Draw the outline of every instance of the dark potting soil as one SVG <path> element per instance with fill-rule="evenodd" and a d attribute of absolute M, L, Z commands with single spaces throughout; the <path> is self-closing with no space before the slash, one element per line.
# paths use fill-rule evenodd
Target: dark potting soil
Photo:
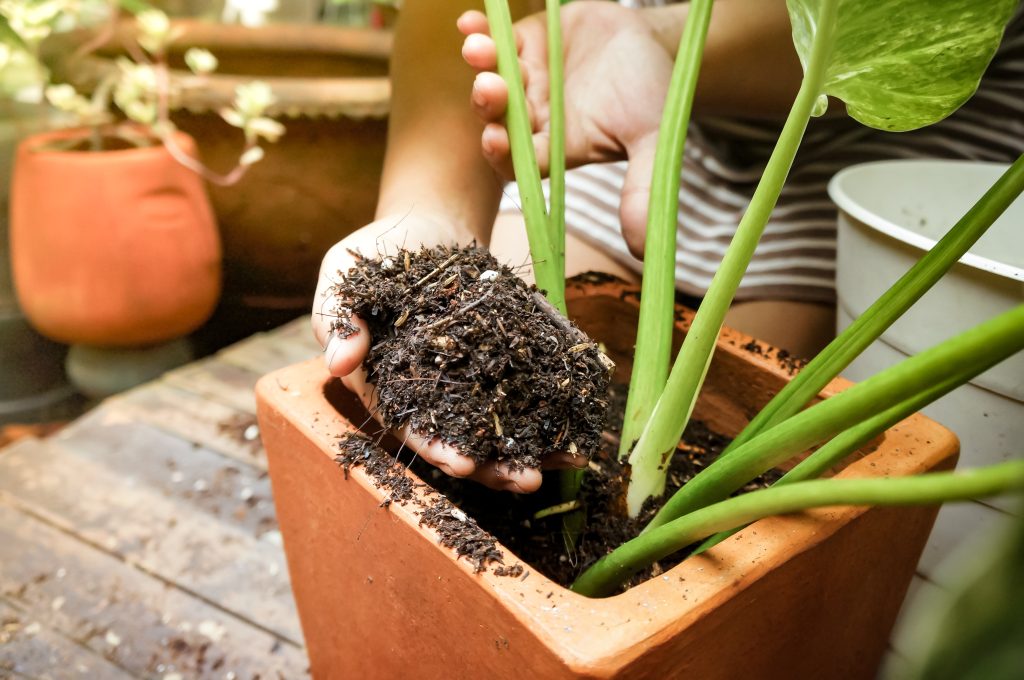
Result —
<path fill-rule="evenodd" d="M 580 494 L 586 521 L 574 550 L 566 550 L 562 529 L 562 514 L 536 519 L 534 513 L 559 502 L 557 473 L 546 473 L 544 486 L 537 493 L 526 495 L 494 492 L 470 481 L 452 478 L 416 458 L 411 465 L 412 471 L 430 484 L 425 505 L 415 498 L 412 479 L 405 474 L 406 467 L 363 434 L 343 436 L 337 460 L 347 473 L 352 466 L 361 465 L 382 489 L 388 491 L 384 504 L 416 502 L 422 523 L 437 529 L 443 544 L 470 560 L 479 571 L 491 567 L 498 575 L 519 576 L 532 569 L 567 587 L 588 566 L 637 534 L 656 512 L 656 504 L 650 501 L 636 520 L 627 518 L 624 505 L 625 472 L 615 458 L 625 399 L 625 386 L 613 386 L 609 398 L 609 427 L 602 435 L 602 446 L 590 463 Z M 711 431 L 700 421 L 691 421 L 670 463 L 666 498 L 714 460 L 730 440 Z M 688 554 L 683 550 L 633 577 L 623 588 L 639 583 L 678 564 Z M 781 475 L 772 471 L 746 486 L 741 492 L 766 487 Z M 527 567 L 501 552 L 497 541 L 512 551 Z"/>
<path fill-rule="evenodd" d="M 334 296 L 334 331 L 346 337 L 358 331 L 347 316 L 353 312 L 368 324 L 372 342 L 364 366 L 379 395 L 379 419 L 393 430 L 408 424 L 412 431 L 428 436 L 439 436 L 479 462 L 498 459 L 513 469 L 538 468 L 546 456 L 568 452 L 590 456 L 598 450 L 607 405 L 605 397 L 611 369 L 596 344 L 554 311 L 508 267 L 500 265 L 484 248 L 462 248 L 434 247 L 372 259 L 353 253 L 357 262 L 328 293 Z"/>

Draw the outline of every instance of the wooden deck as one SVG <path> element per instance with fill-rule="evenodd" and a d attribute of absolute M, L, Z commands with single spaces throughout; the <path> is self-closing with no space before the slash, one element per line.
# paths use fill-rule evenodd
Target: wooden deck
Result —
<path fill-rule="evenodd" d="M 163 378 L 107 400 L 56 433 L 43 438 L 25 438 L 0 449 L 0 678 L 116 678 L 277 680 L 308 677 L 306 656 L 290 587 L 256 423 L 253 387 L 261 374 L 319 354 L 305 316 L 278 329 L 253 336 L 214 355 L 166 374 Z M 945 590 L 950 579 L 941 562 L 963 538 L 1007 523 L 1013 516 L 999 507 L 973 503 L 943 507 L 909 595 L 933 595 Z M 887 661 L 891 668 L 900 668 L 905 641 L 897 634 Z"/>
<path fill-rule="evenodd" d="M 21 439 L 0 451 L 0 678 L 30 678 L 289 679 L 308 677 L 306 656 L 291 592 L 254 413 L 253 387 L 260 374 L 320 353 L 309 332 L 307 317 L 270 332 L 253 336 L 213 356 L 168 373 L 163 378 L 107 400 L 51 437 Z"/>

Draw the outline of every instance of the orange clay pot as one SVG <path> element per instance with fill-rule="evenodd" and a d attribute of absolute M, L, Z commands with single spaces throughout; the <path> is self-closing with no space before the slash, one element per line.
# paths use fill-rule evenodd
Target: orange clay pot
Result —
<path fill-rule="evenodd" d="M 414 504 L 379 507 L 384 495 L 355 467 L 347 480 L 334 462 L 338 435 L 365 419 L 352 397 L 327 376 L 320 359 L 269 374 L 257 386 L 260 426 L 268 454 L 275 502 L 314 678 L 477 678 L 522 680 L 526 678 L 665 678 L 724 679 L 875 678 L 893 624 L 936 514 L 935 508 L 895 509 L 833 508 L 761 520 L 707 552 L 621 594 L 607 599 L 588 599 L 560 587 L 535 571 L 517 578 L 474 573 L 471 565 L 440 545 L 433 530 L 419 526 Z M 787 381 L 788 373 L 770 350 L 767 356 L 742 349 L 751 338 L 725 329 L 695 415 L 719 431 L 733 434 Z M 917 414 L 894 427 L 838 474 L 847 477 L 906 475 L 954 465 L 959 445 L 953 433 Z M 617 284 L 573 285 L 569 286 L 569 313 L 590 336 L 604 342 L 623 379 L 628 378 L 637 311 L 635 290 Z M 692 315 L 680 309 L 678 328 L 684 332 Z M 503 547 L 507 566 L 519 560 Z M 850 384 L 838 379 L 829 390 L 839 390 Z"/>
<path fill-rule="evenodd" d="M 153 344 L 184 335 L 199 327 L 212 313 L 220 292 L 220 246 L 212 211 L 199 176 L 177 163 L 162 146 L 96 152 L 51 150 L 44 145 L 61 140 L 87 137 L 87 130 L 67 130 L 31 136 L 18 146 L 11 192 L 11 247 L 13 274 L 18 298 L 27 318 L 43 334 L 59 342 L 111 347 Z M 194 157 L 196 150 L 191 137 L 178 133 L 179 146 Z"/>

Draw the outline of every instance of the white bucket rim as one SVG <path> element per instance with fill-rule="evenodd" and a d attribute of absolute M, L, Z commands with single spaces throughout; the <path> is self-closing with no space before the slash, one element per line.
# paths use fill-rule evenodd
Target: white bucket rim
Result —
<path fill-rule="evenodd" d="M 937 241 L 891 221 L 866 208 L 847 193 L 843 185 L 844 182 L 864 172 L 870 172 L 880 167 L 899 165 L 910 167 L 915 166 L 950 166 L 988 167 L 998 169 L 1000 173 L 1008 168 L 1009 164 L 1001 163 L 962 160 L 894 159 L 861 163 L 846 168 L 835 174 L 829 182 L 827 188 L 830 198 L 841 210 L 865 225 L 883 234 L 924 251 L 930 250 Z M 969 252 L 959 260 L 963 264 L 1004 277 L 1024 282 L 1024 269 Z"/>

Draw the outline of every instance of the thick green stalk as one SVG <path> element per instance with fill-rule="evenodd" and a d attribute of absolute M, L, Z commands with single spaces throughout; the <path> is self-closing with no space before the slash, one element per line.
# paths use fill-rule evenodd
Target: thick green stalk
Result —
<path fill-rule="evenodd" d="M 561 5 L 560 0 L 546 0 L 547 39 L 548 51 L 550 135 L 549 140 L 549 183 L 550 197 L 548 214 L 556 260 L 560 267 L 560 276 L 564 279 L 565 239 L 565 116 L 564 93 L 564 70 L 560 13 Z"/>
<path fill-rule="evenodd" d="M 710 18 L 713 0 L 692 0 L 677 54 L 660 125 L 649 200 L 639 320 L 635 356 L 643 359 L 634 363 L 628 394 L 619 452 L 620 459 L 624 459 L 641 433 L 665 385 L 671 357 L 675 292 L 675 261 L 680 183 L 684 146 Z"/>
<path fill-rule="evenodd" d="M 834 436 L 933 387 L 937 377 L 954 371 L 964 382 L 1024 348 L 1024 304 L 878 373 L 866 380 L 803 411 L 737 448 L 731 456 L 719 459 L 702 471 L 669 499 L 646 528 L 645 532 L 728 496 L 750 480 L 797 454 Z"/>
<path fill-rule="evenodd" d="M 836 0 L 824 0 L 821 11 L 821 23 L 815 37 L 811 56 L 802 85 L 754 195 L 688 331 L 664 389 L 630 458 L 631 476 L 627 499 L 629 514 L 635 517 L 646 499 L 663 493 L 668 466 L 664 464 L 666 452 L 674 450 L 688 421 L 707 372 L 724 318 L 779 196 L 821 92 L 832 34 L 835 26 Z"/>
<path fill-rule="evenodd" d="M 838 434 L 815 451 L 775 482 L 775 486 L 817 478 L 851 454 L 894 425 L 966 382 L 971 377 L 954 374 L 927 390 Z M 719 543 L 740 530 L 736 528 L 727 532 L 721 532 L 704 541 L 693 553 L 699 554 Z"/>
<path fill-rule="evenodd" d="M 628 542 L 597 562 L 580 576 L 571 587 L 575 592 L 593 597 L 611 594 L 620 583 L 637 571 L 712 533 L 751 522 L 768 516 L 796 512 L 811 508 L 841 505 L 882 506 L 933 505 L 946 502 L 968 500 L 1024 490 L 1024 461 L 1014 461 L 972 471 L 928 473 L 911 477 L 868 479 L 837 479 L 806 481 L 753 492 L 717 503 L 682 517 Z"/>
<path fill-rule="evenodd" d="M 545 291 L 546 297 L 561 313 L 565 314 L 563 266 L 558 264 L 557 251 L 552 242 L 539 171 L 533 144 L 532 133 L 521 75 L 510 13 L 506 0 L 484 0 L 491 34 L 496 44 L 498 60 L 498 71 L 508 85 L 508 102 L 506 120 L 510 141 L 514 173 L 517 180 L 537 286 Z"/>
<path fill-rule="evenodd" d="M 902 277 L 819 354 L 757 414 L 723 454 L 727 455 L 750 439 L 790 417 L 810 401 L 836 376 L 937 282 L 969 249 L 1024 190 L 1024 156 L 1021 156 L 949 232 Z"/>

